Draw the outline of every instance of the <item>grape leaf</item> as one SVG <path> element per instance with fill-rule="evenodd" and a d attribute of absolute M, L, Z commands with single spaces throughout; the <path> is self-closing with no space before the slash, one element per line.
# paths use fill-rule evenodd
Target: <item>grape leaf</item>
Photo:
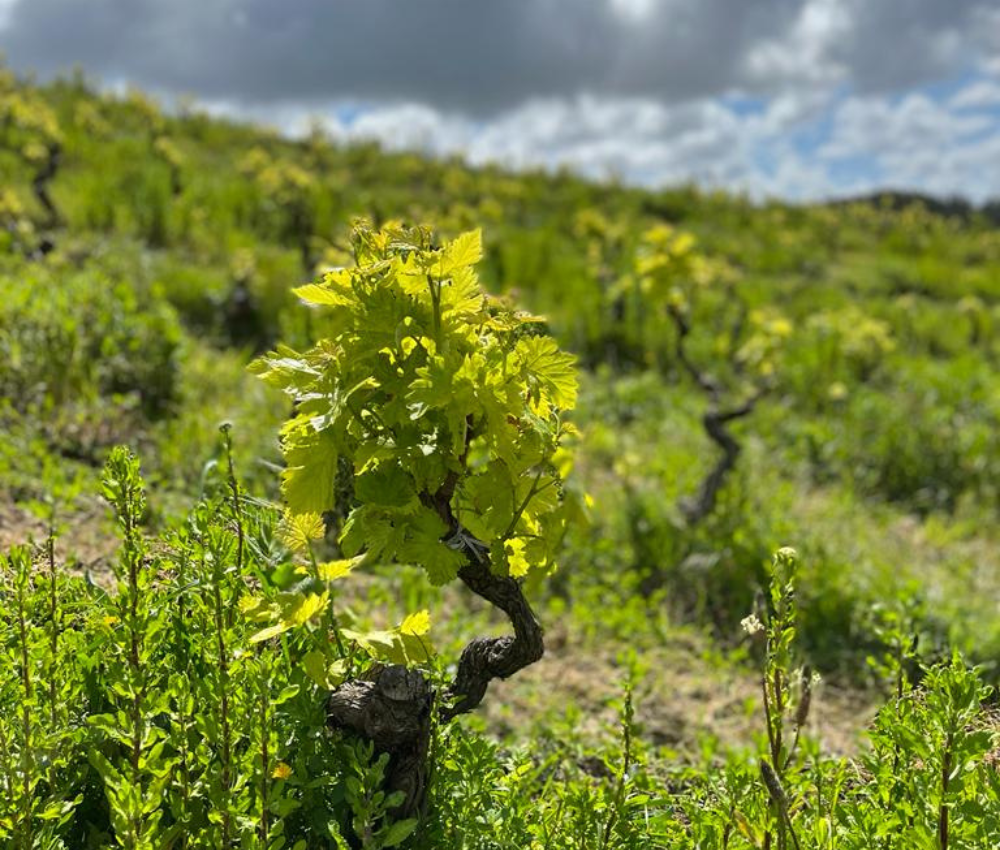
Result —
<path fill-rule="evenodd" d="M 328 431 L 316 432 L 308 421 L 297 418 L 289 423 L 283 431 L 286 441 L 284 452 L 287 466 L 282 475 L 282 489 L 289 511 L 293 514 L 313 513 L 320 514 L 330 509 L 334 504 L 335 490 L 339 452 L 332 433 Z"/>
<path fill-rule="evenodd" d="M 442 520 L 434 512 L 427 508 L 421 508 L 409 525 L 406 540 L 397 553 L 397 557 L 401 562 L 419 565 L 426 571 L 432 583 L 436 585 L 444 584 L 456 577 L 459 569 L 465 562 L 465 557 L 459 552 L 447 546 L 441 539 L 447 528 Z"/>
<path fill-rule="evenodd" d="M 418 612 L 408 615 L 399 626 L 400 633 L 421 636 L 425 635 L 429 632 L 431 623 L 429 611 L 425 609 Z"/>
<path fill-rule="evenodd" d="M 440 260 L 434 271 L 439 277 L 445 277 L 451 274 L 457 269 L 477 263 L 482 259 L 482 237 L 481 230 L 477 229 L 460 235 L 450 242 L 442 251 Z"/>
<path fill-rule="evenodd" d="M 382 507 L 402 508 L 415 502 L 416 494 L 411 476 L 397 464 L 382 461 L 376 467 L 365 472 L 355 479 L 355 496 L 361 502 Z"/>
<path fill-rule="evenodd" d="M 304 301 L 311 304 L 330 306 L 343 306 L 350 303 L 350 299 L 342 292 L 320 284 L 311 283 L 293 289 L 292 293 Z"/>
<path fill-rule="evenodd" d="M 299 552 L 307 550 L 311 541 L 321 539 L 325 534 L 325 525 L 319 513 L 306 513 L 296 514 L 286 511 L 278 530 L 279 537 L 289 548 Z"/>
<path fill-rule="evenodd" d="M 560 351 L 554 340 L 548 337 L 529 337 L 519 341 L 516 350 L 522 360 L 529 377 L 539 384 L 544 392 L 555 406 L 564 410 L 570 410 L 575 406 L 577 394 L 576 360 L 573 355 Z"/>

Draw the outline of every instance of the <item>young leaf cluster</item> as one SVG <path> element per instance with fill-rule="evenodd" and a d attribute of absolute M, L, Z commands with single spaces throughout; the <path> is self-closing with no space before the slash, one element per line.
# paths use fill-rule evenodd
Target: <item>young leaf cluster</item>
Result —
<path fill-rule="evenodd" d="M 286 463 L 282 490 L 291 515 L 320 514 L 333 508 L 339 458 L 346 458 L 353 468 L 355 501 L 339 540 L 347 555 L 365 554 L 369 560 L 419 564 L 436 585 L 454 579 L 465 560 L 461 536 L 473 537 L 497 574 L 522 577 L 531 569 L 550 568 L 571 507 L 561 496 L 566 454 L 561 442 L 573 431 L 562 415 L 575 405 L 577 388 L 573 358 L 540 332 L 540 320 L 514 311 L 482 292 L 474 266 L 482 257 L 481 233 L 473 230 L 438 248 L 426 228 L 374 230 L 361 224 L 352 235 L 356 266 L 330 271 L 320 280 L 295 290 L 302 300 L 329 312 L 333 334 L 302 354 L 283 346 L 253 366 L 262 379 L 286 392 L 295 404 L 295 415 L 282 429 L 282 445 Z"/>

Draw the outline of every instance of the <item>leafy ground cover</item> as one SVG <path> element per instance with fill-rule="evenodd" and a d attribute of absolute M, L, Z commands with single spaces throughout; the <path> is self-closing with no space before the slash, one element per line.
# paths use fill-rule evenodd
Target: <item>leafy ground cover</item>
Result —
<path fill-rule="evenodd" d="M 142 94 L 96 95 L 78 78 L 40 87 L 5 73 L 0 81 L 0 532 L 4 682 L 0 696 L 0 835 L 14 847 L 190 846 L 665 847 L 989 847 L 999 843 L 995 705 L 998 611 L 1000 232 L 983 214 L 888 198 L 825 206 L 766 204 L 684 188 L 653 192 L 590 184 L 566 174 L 520 174 L 330 143 L 318 131 L 300 142 L 185 110 L 167 115 Z M 384 362 L 351 361 L 357 381 L 396 367 L 400 393 L 423 380 L 419 478 L 399 477 L 371 441 L 365 458 L 295 457 L 295 427 L 325 383 L 284 397 L 245 368 L 280 343 L 324 363 L 320 340 L 340 339 L 345 305 L 335 287 L 374 262 L 350 230 L 355 215 L 374 221 L 396 257 L 465 244 L 453 268 L 427 267 L 439 282 L 474 268 L 491 298 L 482 303 L 472 284 L 450 308 L 508 319 L 530 382 L 504 403 L 529 405 L 530 415 L 497 406 L 489 432 L 475 430 L 478 391 L 496 377 L 496 363 L 462 386 L 440 389 L 455 363 L 406 359 L 441 354 L 452 283 L 416 313 L 397 312 L 419 287 L 415 276 L 359 325 Z M 479 713 L 430 725 L 426 799 L 410 812 L 382 788 L 397 769 L 359 737 L 330 731 L 324 701 L 338 682 L 401 660 L 420 668 L 433 690 L 447 689 L 471 637 L 503 638 L 511 625 L 488 604 L 435 582 L 461 568 L 419 494 L 439 463 L 458 467 L 468 510 L 459 525 L 495 550 L 546 628 L 546 656 L 490 690 Z M 521 451 L 551 462 L 536 483 L 552 496 L 511 525 L 472 517 L 493 510 Z M 332 578 L 321 617 L 295 570 L 379 549 L 348 577 Z M 554 383 L 544 364 L 560 350 L 574 353 L 580 374 L 574 412 L 557 415 L 563 448 L 533 446 L 556 407 L 571 408 L 566 368 Z M 379 542 L 394 511 L 415 500 L 426 510 L 424 534 Z M 278 489 L 283 475 L 328 465 L 322 488 Z M 299 546 L 282 510 L 324 515 Z M 408 249 L 394 221 L 435 225 Z M 381 423 L 401 445 L 413 410 Z M 340 538 L 352 510 L 369 505 L 352 538 Z M 465 423 L 475 436 L 467 456 L 455 440 Z M 481 227 L 481 248 L 452 239 Z M 405 317 L 424 325 L 419 335 L 398 326 Z"/>

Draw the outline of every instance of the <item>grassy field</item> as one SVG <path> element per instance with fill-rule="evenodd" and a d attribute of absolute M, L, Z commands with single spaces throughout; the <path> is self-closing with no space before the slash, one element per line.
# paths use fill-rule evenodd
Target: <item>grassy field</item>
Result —
<path fill-rule="evenodd" d="M 569 174 L 517 173 L 333 143 L 317 132 L 304 140 L 207 117 L 191 107 L 168 115 L 143 94 L 97 95 L 75 78 L 40 87 L 3 71 L 0 87 L 0 648 L 8 674 L 0 687 L 0 839 L 9 847 L 376 847 L 983 848 L 1000 845 L 1000 792 L 994 686 L 1000 678 L 1000 229 L 982 212 L 899 195 L 826 205 L 766 203 L 684 187 L 655 192 L 586 182 Z M 510 618 L 469 589 L 470 553 L 423 517 L 442 456 L 477 537 L 496 534 L 492 576 L 520 588 L 545 631 L 545 657 L 494 683 L 474 713 L 429 709 L 419 791 L 400 790 L 401 753 L 327 718 L 328 695 L 406 663 L 441 701 L 470 640 L 508 634 Z M 408 432 L 390 390 L 359 403 L 333 454 L 321 454 L 286 422 L 374 374 L 387 387 L 386 356 L 406 389 L 423 379 L 426 416 L 441 416 L 413 469 L 385 471 Z M 503 486 L 551 480 L 550 499 L 530 492 L 504 535 L 489 531 L 499 505 L 498 465 L 513 471 Z M 448 350 L 486 358 L 479 376 L 436 396 L 430 370 Z M 495 376 L 494 347 L 518 359 L 524 382 L 494 411 L 479 395 Z M 392 289 L 391 308 L 318 294 L 376 279 Z M 289 372 L 310 370 L 312 383 L 256 376 L 247 365 L 279 346 Z M 418 261 L 440 279 L 425 305 L 405 269 Z M 573 354 L 578 391 L 548 371 L 559 351 Z M 404 330 L 431 310 L 449 341 Z M 370 520 L 372 506 L 402 538 L 385 544 Z M 447 301 L 460 275 L 475 310 Z M 392 439 L 358 436 L 375 417 Z M 400 492 L 418 507 L 386 515 Z M 442 448 L 464 426 L 464 451 Z"/>

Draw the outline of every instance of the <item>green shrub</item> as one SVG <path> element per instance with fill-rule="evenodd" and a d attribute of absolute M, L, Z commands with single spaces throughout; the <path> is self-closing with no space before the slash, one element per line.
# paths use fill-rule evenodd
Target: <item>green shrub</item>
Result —
<path fill-rule="evenodd" d="M 135 395 L 148 415 L 163 415 L 175 398 L 178 378 L 181 332 L 176 316 L 156 291 L 139 294 L 128 282 L 114 280 L 99 272 L 87 271 L 60 274 L 36 264 L 0 278 L 4 298 L 0 305 L 0 395 L 10 398 L 21 412 L 48 404 L 60 405 L 118 395 Z"/>

